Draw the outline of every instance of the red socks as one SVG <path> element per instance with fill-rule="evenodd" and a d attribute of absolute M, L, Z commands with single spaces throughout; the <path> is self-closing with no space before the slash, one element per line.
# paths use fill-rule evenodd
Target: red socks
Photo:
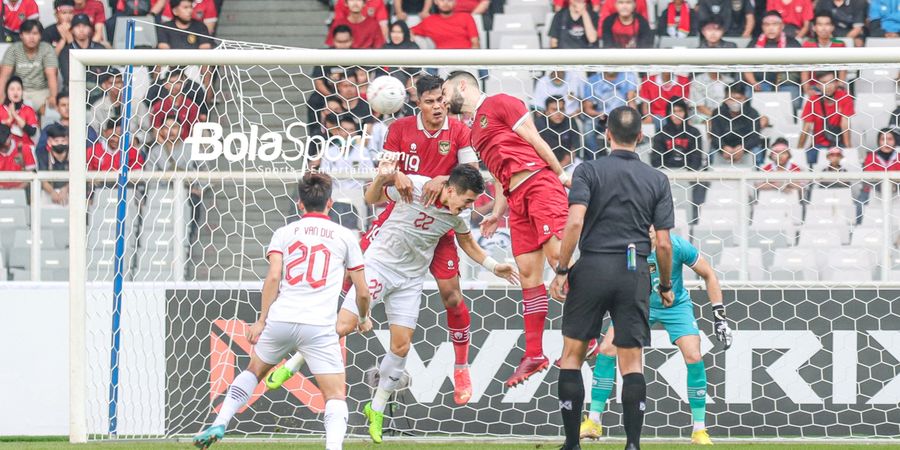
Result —
<path fill-rule="evenodd" d="M 525 356 L 530 357 L 537 357 L 543 355 L 542 339 L 547 313 L 548 315 L 548 301 L 546 289 L 544 285 L 540 285 L 535 287 L 522 289 L 524 308 L 524 322 L 526 342 Z"/>
<path fill-rule="evenodd" d="M 470 313 L 464 301 L 461 301 L 456 307 L 447 307 L 447 323 L 450 335 L 450 339 L 453 344 L 455 355 L 455 365 L 460 366 L 468 365 L 468 355 L 470 339 L 470 326 L 471 320 Z"/>

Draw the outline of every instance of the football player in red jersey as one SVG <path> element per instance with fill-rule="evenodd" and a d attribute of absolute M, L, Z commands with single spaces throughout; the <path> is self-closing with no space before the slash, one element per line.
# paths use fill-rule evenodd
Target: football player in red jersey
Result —
<path fill-rule="evenodd" d="M 400 171 L 395 180 L 395 186 L 406 199 L 412 198 L 412 183 L 406 175 L 422 175 L 433 179 L 425 187 L 424 197 L 427 203 L 433 203 L 453 168 L 459 164 L 473 164 L 477 168 L 477 157 L 471 146 L 470 130 L 463 122 L 449 117 L 444 106 L 442 91 L 443 79 L 430 75 L 422 75 L 415 83 L 418 100 L 419 114 L 402 118 L 391 123 L 383 147 L 385 151 L 400 153 L 397 165 Z M 454 399 L 457 404 L 466 404 L 472 395 L 472 387 L 468 367 L 470 313 L 463 298 L 459 282 L 459 258 L 452 230 L 441 239 L 435 251 L 430 270 L 435 279 L 447 312 L 447 323 L 455 354 L 454 383 Z M 389 203 L 360 241 L 364 252 L 372 240 L 376 239 L 379 228 L 390 215 L 395 204 Z M 303 364 L 296 356 L 284 365 L 288 372 L 274 373 L 267 382 L 271 389 L 276 388 Z M 338 331 L 341 336 L 353 331 L 353 327 L 345 326 L 351 318 L 346 318 L 347 311 L 340 311 Z"/>
<path fill-rule="evenodd" d="M 478 81 L 471 73 L 459 71 L 451 74 L 442 87 L 450 114 L 471 114 L 474 120 L 471 131 L 472 144 L 492 175 L 502 186 L 503 196 L 498 196 L 493 213 L 482 221 L 482 234 L 492 235 L 507 203 L 510 209 L 509 221 L 512 240 L 512 249 L 520 274 L 524 307 L 524 319 L 526 346 L 525 353 L 519 365 L 506 382 L 506 386 L 514 386 L 548 367 L 550 362 L 543 353 L 542 340 L 548 306 L 546 289 L 543 278 L 544 258 L 555 269 L 557 264 L 562 234 L 568 215 L 567 197 L 564 187 L 570 184 L 569 179 L 547 143 L 541 138 L 528 110 L 523 101 L 505 94 L 487 96 L 481 92 Z"/>

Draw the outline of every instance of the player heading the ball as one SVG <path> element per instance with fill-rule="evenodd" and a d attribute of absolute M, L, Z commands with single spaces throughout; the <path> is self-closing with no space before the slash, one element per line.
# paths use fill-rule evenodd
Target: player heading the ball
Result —
<path fill-rule="evenodd" d="M 292 352 L 299 351 L 305 358 L 325 399 L 324 423 L 326 434 L 326 450 L 341 450 L 347 426 L 348 412 L 346 401 L 345 367 L 338 335 L 335 330 L 339 297 L 345 270 L 349 273 L 355 289 L 355 306 L 363 318 L 368 315 L 370 298 L 366 283 L 363 256 L 354 232 L 331 221 L 327 213 L 332 204 L 332 180 L 327 174 L 309 173 L 302 178 L 299 188 L 300 208 L 304 213 L 301 219 L 280 228 L 275 232 L 267 252 L 269 269 L 263 284 L 261 309 L 258 320 L 247 331 L 248 340 L 254 345 L 249 366 L 235 378 L 211 427 L 194 437 L 193 444 L 202 450 L 223 438 L 227 426 L 234 415 L 248 400 L 263 376 Z M 372 325 L 363 319 L 358 327 L 360 332 L 368 331 Z"/>

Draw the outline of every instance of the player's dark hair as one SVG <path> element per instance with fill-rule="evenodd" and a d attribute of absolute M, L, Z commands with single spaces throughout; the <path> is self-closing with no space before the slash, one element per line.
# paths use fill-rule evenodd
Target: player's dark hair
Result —
<path fill-rule="evenodd" d="M 54 9 L 57 9 L 63 6 L 69 6 L 74 8 L 74 0 L 55 0 L 54 3 Z"/>
<path fill-rule="evenodd" d="M 545 101 L 545 109 L 550 108 L 548 107 L 552 104 L 557 104 L 559 110 L 563 110 L 564 108 L 564 104 L 565 100 L 561 97 L 557 96 L 549 96 Z"/>
<path fill-rule="evenodd" d="M 347 33 L 351 35 L 352 38 L 353 33 L 351 28 L 347 25 L 338 25 L 332 30 L 331 37 L 333 38 L 338 34 L 343 33 Z"/>
<path fill-rule="evenodd" d="M 30 19 L 22 22 L 20 29 L 20 33 L 31 32 L 29 31 L 37 30 L 37 32 L 42 34 L 44 30 L 43 26 L 38 20 Z"/>
<path fill-rule="evenodd" d="M 57 96 L 57 102 L 61 99 L 65 98 L 69 98 L 69 93 L 67 89 L 63 89 Z"/>
<path fill-rule="evenodd" d="M 469 72 L 465 71 L 454 71 L 448 76 L 446 81 L 456 81 L 461 79 L 465 79 L 468 83 L 475 87 L 479 86 L 478 79 L 474 75 Z"/>
<path fill-rule="evenodd" d="M 456 188 L 459 193 L 464 193 L 470 190 L 479 195 L 483 193 L 485 189 L 484 179 L 478 169 L 468 164 L 458 164 L 451 172 L 448 181 L 448 183 Z"/>
<path fill-rule="evenodd" d="M 416 91 L 418 96 L 420 97 L 426 93 L 433 90 L 441 90 L 444 80 L 439 77 L 428 74 L 418 77 L 415 82 Z"/>
<path fill-rule="evenodd" d="M 828 11 L 826 10 L 817 10 L 814 15 L 813 23 L 815 23 L 818 18 L 823 17 L 827 17 L 833 25 L 834 23 L 834 18 L 832 14 Z"/>
<path fill-rule="evenodd" d="M 748 92 L 750 92 L 750 86 L 746 82 L 742 81 L 738 81 L 733 83 L 728 87 L 729 91 L 729 94 L 740 94 L 745 97 L 747 96 Z"/>
<path fill-rule="evenodd" d="M 68 136 L 68 127 L 58 123 L 54 123 L 47 126 L 45 131 L 48 138 L 59 138 Z"/>
<path fill-rule="evenodd" d="M 331 197 L 332 193 L 332 178 L 327 174 L 319 172 L 308 172 L 301 180 L 298 187 L 300 201 L 302 202 L 304 207 L 307 212 L 324 212 L 328 201 Z"/>
<path fill-rule="evenodd" d="M 609 115 L 607 123 L 607 127 L 613 139 L 618 143 L 622 145 L 631 145 L 636 143 L 641 132 L 641 115 L 636 109 L 626 106 L 621 106 L 613 110 Z"/>

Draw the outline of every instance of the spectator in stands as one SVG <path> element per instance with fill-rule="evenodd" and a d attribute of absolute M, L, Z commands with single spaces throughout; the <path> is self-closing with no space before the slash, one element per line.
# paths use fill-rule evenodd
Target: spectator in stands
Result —
<path fill-rule="evenodd" d="M 88 149 L 87 163 L 89 171 L 106 171 L 117 170 L 121 169 L 120 144 L 123 136 L 122 127 L 119 122 L 109 120 L 104 123 L 100 138 L 92 147 Z M 127 159 L 129 169 L 134 170 L 141 169 L 143 165 L 143 158 L 133 145 L 128 152 Z"/>
<path fill-rule="evenodd" d="M 798 73 L 776 72 L 759 73 L 747 72 L 743 74 L 744 80 L 752 86 L 754 91 L 764 92 L 781 91 L 790 93 L 795 109 L 799 108 L 801 100 L 799 83 L 800 77 Z M 792 37 L 786 35 L 784 31 L 785 27 L 781 14 L 776 11 L 767 11 L 762 19 L 762 32 L 754 43 L 752 40 L 748 47 L 753 48 L 794 48 L 801 47 L 800 43 Z"/>
<path fill-rule="evenodd" d="M 718 140 L 720 146 L 718 154 L 712 160 L 710 166 L 716 170 L 725 170 L 750 171 L 757 169 L 756 156 L 745 148 L 739 136 L 733 133 L 729 133 Z"/>
<path fill-rule="evenodd" d="M 565 100 L 564 114 L 571 116 L 578 114 L 581 104 L 580 95 L 583 91 L 583 74 L 575 71 L 567 72 L 560 70 L 555 70 L 547 73 L 536 81 L 534 88 L 531 105 L 533 109 L 543 110 L 549 97 L 558 97 Z"/>
<path fill-rule="evenodd" d="M 388 29 L 388 19 L 389 21 L 388 11 L 383 0 L 365 0 L 362 10 L 364 15 L 368 18 L 374 18 L 381 28 L 383 36 L 387 37 Z M 350 15 L 350 11 L 346 2 L 342 0 L 334 0 L 334 20 L 343 21 Z M 400 9 L 400 6 L 396 6 L 396 9 Z M 428 7 L 430 10 L 430 2 Z"/>
<path fill-rule="evenodd" d="M 46 129 L 47 139 L 41 156 L 37 156 L 37 166 L 39 171 L 69 171 L 69 151 L 68 128 L 57 123 L 49 125 Z M 42 181 L 42 189 L 43 205 L 50 205 L 67 206 L 69 198 L 68 181 Z"/>
<path fill-rule="evenodd" d="M 432 0 L 394 0 L 393 5 L 394 14 L 397 20 L 409 23 L 417 23 L 422 19 L 430 14 L 430 10 L 433 5 Z M 409 19 L 411 15 L 413 19 Z"/>
<path fill-rule="evenodd" d="M 58 62 L 62 78 L 63 84 L 67 86 L 67 79 L 69 71 L 69 51 L 83 49 L 102 49 L 106 47 L 90 39 L 93 33 L 93 26 L 88 16 L 84 14 L 79 14 L 72 18 L 71 25 L 71 31 L 72 41 L 65 43 L 58 53 Z M 98 81 L 99 74 L 104 70 L 98 66 L 97 70 L 91 70 L 89 84 L 96 85 Z"/>
<path fill-rule="evenodd" d="M 572 49 L 591 48 L 597 47 L 598 33 L 596 25 L 599 19 L 597 13 L 589 9 L 585 0 L 571 0 L 567 8 L 559 11 L 554 14 L 549 30 L 550 48 Z"/>
<path fill-rule="evenodd" d="M 580 151 L 581 145 L 580 133 L 574 120 L 562 111 L 566 101 L 561 97 L 551 96 L 546 99 L 543 113 L 538 113 L 535 121 L 541 137 L 545 140 L 552 150 L 563 149 L 568 152 Z"/>
<path fill-rule="evenodd" d="M 43 28 L 37 20 L 26 20 L 21 27 L 21 41 L 12 44 L 7 50 L 0 65 L 0 85 L 6 86 L 12 75 L 17 76 L 22 80 L 24 88 L 24 101 L 42 114 L 47 105 L 54 109 L 56 105 L 56 96 L 59 90 L 57 74 L 58 70 L 58 60 L 52 46 L 40 40 Z M 5 100 L 5 95 L 0 100 Z"/>
<path fill-rule="evenodd" d="M 729 73 L 713 72 L 703 72 L 695 75 L 690 85 L 690 102 L 696 109 L 697 120 L 703 121 L 710 118 L 715 114 L 716 110 L 728 96 L 728 88 L 735 80 Z"/>
<path fill-rule="evenodd" d="M 670 110 L 671 98 L 688 98 L 690 94 L 690 82 L 688 77 L 680 75 L 676 76 L 669 72 L 663 72 L 655 75 L 648 75 L 641 83 L 639 94 L 645 123 L 653 123 L 657 131 L 662 127 L 665 119 L 669 114 Z"/>
<path fill-rule="evenodd" d="M 892 38 L 900 37 L 900 8 L 895 0 L 870 0 L 868 12 L 868 36 Z"/>
<path fill-rule="evenodd" d="M 747 97 L 749 88 L 744 82 L 737 82 L 729 86 L 727 97 L 717 109 L 709 123 L 709 130 L 711 151 L 721 151 L 722 159 L 726 162 L 744 151 L 750 152 L 753 156 L 745 159 L 753 161 L 747 163 L 751 167 L 763 165 L 765 156 L 761 131 L 768 126 L 768 119 L 752 107 Z M 738 157 L 739 161 L 744 157 Z"/>
<path fill-rule="evenodd" d="M 171 21 L 163 23 L 164 27 L 157 28 L 158 49 L 209 49 L 213 48 L 213 42 L 208 36 L 208 28 L 201 22 L 193 19 L 193 0 L 171 0 L 170 4 L 175 18 Z"/>
<path fill-rule="evenodd" d="M 330 145 L 316 162 L 311 163 L 315 168 L 325 173 L 350 173 L 361 174 L 368 173 L 374 169 L 375 158 L 361 142 L 359 122 L 350 114 L 345 114 L 339 117 L 330 116 L 325 120 L 328 127 Z M 333 187 L 333 198 L 345 205 L 335 207 L 335 213 L 340 215 L 334 218 L 344 226 L 359 230 L 359 223 L 356 217 L 364 217 L 367 210 L 363 195 L 363 183 L 357 179 L 335 180 Z M 342 214 L 352 211 L 356 214 Z M 353 210 L 345 206 L 352 205 Z"/>
<path fill-rule="evenodd" d="M 308 100 L 308 121 L 311 123 L 319 120 L 318 114 L 325 106 L 325 98 L 335 93 L 335 83 L 344 76 L 344 71 L 343 67 L 337 66 L 314 66 L 310 77 L 313 81 L 314 91 Z M 332 44 L 332 49 L 348 49 L 352 48 L 353 37 L 351 28 L 345 25 L 336 27 L 331 30 Z"/>
<path fill-rule="evenodd" d="M 484 14 L 488 11 L 490 4 L 490 0 L 457 0 L 454 12 L 460 13 L 477 14 L 479 15 Z"/>
<path fill-rule="evenodd" d="M 661 9 L 656 24 L 656 31 L 659 36 L 664 36 L 681 38 L 696 35 L 696 20 L 694 16 L 694 12 L 685 0 L 670 0 L 667 6 Z"/>
<path fill-rule="evenodd" d="M 162 14 L 162 22 L 166 22 L 172 20 L 172 15 L 168 0 L 109 0 L 109 4 L 114 7 L 112 16 L 108 18 L 105 24 L 108 41 L 113 41 L 115 38 L 116 25 L 119 18 L 126 17 L 139 17 L 152 16 L 157 17 Z M 199 10 L 195 6 L 195 16 Z M 199 20 L 203 20 L 201 13 Z M 214 29 L 210 28 L 210 34 Z M 211 2 L 204 2 L 211 5 Z M 165 10 L 168 14 L 163 14 Z"/>
<path fill-rule="evenodd" d="M 352 117 L 355 122 L 355 127 L 359 128 L 359 123 L 366 129 L 366 133 L 370 135 L 371 125 L 375 120 L 369 105 L 360 95 L 358 88 L 359 84 L 356 76 L 357 70 L 349 67 L 346 71 L 346 76 L 336 83 L 336 89 L 338 97 L 344 102 L 343 108 L 347 113 L 339 117 Z"/>
<path fill-rule="evenodd" d="M 39 10 L 38 6 L 34 0 L 5 0 L 3 3 L 3 30 L 6 43 L 18 40 L 21 26 L 27 20 L 39 20 Z"/>
<path fill-rule="evenodd" d="M 36 169 L 36 163 L 32 151 L 26 151 L 19 146 L 10 138 L 11 134 L 10 128 L 0 122 L 0 171 L 9 171 L 13 172 L 32 171 Z M 27 188 L 29 182 L 1 182 L 0 189 L 20 189 Z"/>
<path fill-rule="evenodd" d="M 900 154 L 897 150 L 897 144 L 898 140 L 896 132 L 890 128 L 883 128 L 879 130 L 877 139 L 878 145 L 877 149 L 868 153 L 865 158 L 863 165 L 863 170 L 873 172 L 896 171 L 900 171 Z M 857 217 L 856 224 L 862 223 L 862 207 L 867 204 L 873 190 L 879 189 L 881 183 L 864 182 L 856 203 Z M 896 184 L 892 183 L 895 190 Z"/>
<path fill-rule="evenodd" d="M 143 166 L 144 170 L 165 171 L 184 171 L 196 168 L 198 164 L 191 160 L 190 150 L 184 143 L 181 123 L 176 115 L 170 114 L 164 118 L 157 130 L 154 143 L 149 149 Z"/>
<path fill-rule="evenodd" d="M 362 11 L 364 4 L 364 0 L 339 0 L 346 3 L 349 12 L 347 16 L 340 19 L 336 19 L 332 21 L 330 31 L 338 26 L 347 25 L 352 31 L 353 41 L 352 48 L 359 49 L 372 49 L 384 47 L 385 41 L 385 34 L 383 33 L 377 20 L 373 17 L 365 15 Z M 332 33 L 329 32 L 325 44 L 331 46 Z"/>
<path fill-rule="evenodd" d="M 438 14 L 429 15 L 410 30 L 415 35 L 431 38 L 437 49 L 457 49 L 480 48 L 479 35 L 474 20 L 469 13 L 456 13 L 454 9 L 456 0 L 434 0 L 438 10 Z"/>
<path fill-rule="evenodd" d="M 418 44 L 412 41 L 410 28 L 404 20 L 397 20 L 391 24 L 387 42 L 384 47 L 386 49 L 418 49 L 420 48 Z"/>
<path fill-rule="evenodd" d="M 652 30 L 646 18 L 640 14 L 635 12 L 635 0 L 615 0 L 616 13 L 608 16 L 602 23 L 603 48 L 649 48 L 653 47 L 654 39 Z"/>
<path fill-rule="evenodd" d="M 697 3 L 696 10 L 696 17 L 699 24 L 707 24 L 711 22 L 718 22 L 723 31 L 725 36 L 751 38 L 755 24 L 754 6 L 754 2 L 750 0 L 701 0 Z"/>
<path fill-rule="evenodd" d="M 106 43 L 106 35 L 105 24 L 107 19 L 105 9 L 100 0 L 74 0 L 74 8 L 73 15 L 84 14 L 89 16 L 94 26 L 94 34 L 92 39 L 96 42 L 101 43 Z"/>
<path fill-rule="evenodd" d="M 813 18 L 814 12 L 812 0 L 767 0 L 767 10 L 778 12 L 781 16 L 785 25 L 784 30 L 787 37 L 799 39 L 806 36 L 809 29 L 809 24 Z"/>
<path fill-rule="evenodd" d="M 46 42 L 55 48 L 58 55 L 64 45 L 72 41 L 71 28 L 71 21 L 74 16 L 74 0 L 54 0 L 54 14 L 57 21 L 53 25 L 46 28 L 42 34 L 42 41 Z"/>
<path fill-rule="evenodd" d="M 854 0 L 819 0 L 815 7 L 816 11 L 826 12 L 832 17 L 834 28 L 833 32 L 834 36 L 854 39 L 855 46 L 864 46 L 864 29 L 866 18 L 866 1 Z"/>
<path fill-rule="evenodd" d="M 122 116 L 125 112 L 124 103 L 124 84 L 122 75 L 117 69 L 113 69 L 101 75 L 98 85 L 103 95 L 93 103 L 88 114 L 88 125 L 98 134 L 102 136 L 102 127 L 109 121 L 121 123 Z M 145 133 L 150 128 L 148 107 L 142 102 L 132 99 L 132 105 L 133 111 L 129 126 L 134 140 L 141 143 L 145 142 Z"/>
<path fill-rule="evenodd" d="M 168 95 L 165 99 L 158 100 L 151 105 L 152 125 L 154 129 L 158 129 L 162 127 L 167 117 L 174 116 L 180 125 L 181 139 L 186 139 L 190 136 L 193 125 L 200 121 L 206 121 L 205 115 L 201 113 L 200 109 L 182 89 L 184 82 L 180 79 L 178 79 L 170 85 Z"/>
<path fill-rule="evenodd" d="M 34 110 L 23 102 L 23 91 L 22 80 L 16 76 L 12 76 L 8 81 L 5 88 L 5 98 L 0 113 L 0 123 L 10 128 L 11 132 L 10 140 L 12 144 L 20 148 L 25 152 L 34 153 L 33 137 L 37 135 L 39 125 L 37 115 Z"/>
<path fill-rule="evenodd" d="M 810 96 L 804 105 L 800 118 L 803 122 L 803 126 L 798 143 L 799 148 L 804 148 L 808 138 L 812 145 L 806 152 L 807 160 L 810 169 L 818 160 L 819 150 L 824 150 L 835 146 L 850 147 L 849 119 L 854 113 L 854 104 L 852 96 L 843 88 L 843 82 L 837 79 L 833 71 L 816 72 L 812 89 L 814 94 Z"/>
<path fill-rule="evenodd" d="M 729 49 L 738 47 L 735 43 L 728 41 L 722 39 L 724 32 L 724 26 L 721 18 L 717 17 L 714 17 L 706 22 L 702 22 L 701 29 L 701 36 L 699 48 L 720 48 Z"/>
<path fill-rule="evenodd" d="M 652 150 L 650 157 L 652 166 L 657 168 L 680 169 L 688 169 L 694 171 L 699 171 L 704 169 L 706 165 L 706 159 L 701 147 L 701 135 L 698 129 L 688 124 L 687 117 L 689 110 L 687 104 L 683 98 L 674 97 L 668 104 L 668 118 L 661 130 L 654 135 L 651 146 Z"/>
<path fill-rule="evenodd" d="M 200 114 L 204 115 L 208 113 L 208 109 L 205 102 L 206 96 L 206 92 L 200 84 L 187 77 L 185 68 L 180 66 L 169 66 L 167 71 L 161 74 L 157 78 L 147 91 L 144 103 L 149 106 L 160 100 L 163 100 L 170 96 L 174 86 L 178 83 L 181 85 L 180 92 L 185 94 L 194 103 L 199 107 Z"/>
<path fill-rule="evenodd" d="M 821 170 L 824 172 L 836 172 L 843 173 L 848 171 L 842 164 L 843 157 L 843 150 L 839 147 L 832 147 L 827 152 L 826 157 L 829 163 Z M 851 183 L 844 181 L 820 181 L 817 186 L 824 188 L 847 188 L 851 187 Z"/>
<path fill-rule="evenodd" d="M 599 23 L 602 24 L 609 16 L 617 14 L 619 6 L 617 0 L 596 0 L 594 4 L 595 6 L 594 10 L 599 10 Z M 647 0 L 636 0 L 634 10 L 637 14 L 646 19 L 650 18 Z M 602 6 L 597 7 L 596 5 L 602 2 Z"/>
<path fill-rule="evenodd" d="M 584 113 L 582 127 L 584 134 L 585 145 L 592 154 L 585 154 L 585 159 L 594 159 L 595 154 L 604 146 L 599 146 L 599 140 L 605 140 L 606 125 L 609 113 L 616 108 L 623 106 L 635 107 L 638 87 L 638 82 L 636 74 L 627 72 L 603 72 L 593 74 L 584 87 L 582 109 Z"/>
<path fill-rule="evenodd" d="M 769 149 L 769 156 L 770 162 L 761 167 L 763 172 L 801 172 L 800 167 L 791 160 L 791 153 L 787 139 L 781 137 L 774 140 Z M 767 180 L 757 183 L 757 189 L 762 190 L 778 190 L 784 192 L 801 192 L 805 185 L 804 182 L 789 180 Z"/>
<path fill-rule="evenodd" d="M 68 129 L 70 116 L 69 99 L 68 91 L 64 90 L 58 95 L 57 106 L 57 111 L 61 117 L 57 120 L 47 125 L 42 129 L 37 143 L 35 147 L 35 157 L 40 165 L 41 159 L 46 160 L 47 153 L 48 130 L 52 127 L 58 125 Z M 97 132 L 92 128 L 87 126 L 87 141 L 91 146 L 97 139 Z"/>
<path fill-rule="evenodd" d="M 834 38 L 834 25 L 832 17 L 828 12 L 820 11 L 815 14 L 813 25 L 813 31 L 809 39 L 805 40 L 801 45 L 805 48 L 842 48 L 846 46 L 844 42 Z M 808 96 L 815 94 L 811 89 L 815 83 L 808 82 L 815 74 L 804 70 L 801 74 L 801 81 L 804 89 L 804 93 Z M 847 76 L 847 70 L 842 70 L 838 72 L 838 79 L 846 81 Z"/>
<path fill-rule="evenodd" d="M 218 10 L 216 4 L 211 0 L 192 0 L 192 19 L 203 23 L 207 28 L 209 35 L 214 36 L 218 19 Z M 175 16 L 173 12 L 173 5 L 165 0 L 155 0 L 151 9 L 151 13 L 158 8 L 160 3 L 162 3 L 161 21 L 165 22 L 173 20 Z M 120 5 L 125 2 L 131 3 L 134 0 L 118 0 Z M 143 14 L 131 14 L 134 15 L 145 15 Z M 141 0 L 145 2 L 151 0 Z"/>

